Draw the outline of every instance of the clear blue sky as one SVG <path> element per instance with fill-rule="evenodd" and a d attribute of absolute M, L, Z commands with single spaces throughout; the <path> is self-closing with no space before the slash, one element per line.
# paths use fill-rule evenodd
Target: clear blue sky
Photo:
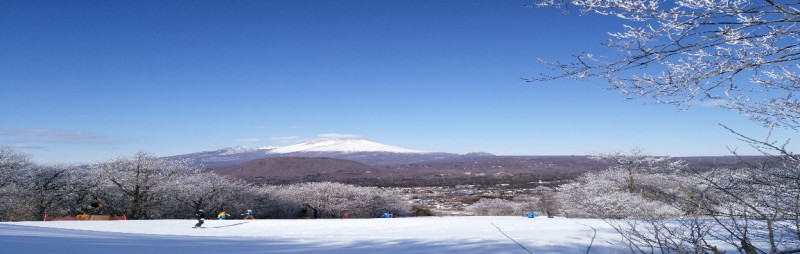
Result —
<path fill-rule="evenodd" d="M 503 155 L 573 155 L 639 148 L 656 155 L 727 155 L 729 147 L 753 152 L 717 124 L 722 123 L 755 137 L 763 137 L 768 132 L 734 113 L 711 107 L 697 107 L 681 112 L 670 106 L 648 104 L 648 100 L 626 101 L 600 81 L 563 80 L 532 84 L 521 80 L 546 70 L 537 60 L 567 60 L 573 53 L 602 51 L 607 32 L 619 30 L 621 24 L 611 17 L 566 15 L 559 10 L 528 8 L 529 1 L 180 1 L 0 1 L 0 143 L 32 155 L 36 162 L 95 162 L 144 151 L 160 155 L 173 155 L 234 146 L 281 146 L 333 133 L 353 135 L 382 143 L 414 149 L 460 153 L 483 151 Z"/>

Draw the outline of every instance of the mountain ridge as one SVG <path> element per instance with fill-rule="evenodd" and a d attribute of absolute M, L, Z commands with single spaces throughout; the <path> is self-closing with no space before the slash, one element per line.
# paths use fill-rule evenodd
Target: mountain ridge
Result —
<path fill-rule="evenodd" d="M 185 159 L 192 164 L 220 174 L 232 176 L 256 183 L 269 184 L 281 184 L 314 181 L 336 181 L 362 185 L 395 186 L 434 186 L 468 184 L 510 184 L 518 186 L 527 186 L 534 182 L 555 183 L 562 180 L 574 178 L 583 173 L 608 168 L 608 164 L 591 159 L 590 156 L 573 155 L 561 156 L 499 156 L 481 152 L 462 154 L 439 152 L 424 152 L 417 150 L 402 148 L 359 139 L 328 139 L 310 141 L 283 147 L 256 148 L 240 146 L 174 156 L 170 158 Z M 762 158 L 756 157 L 749 158 L 730 156 L 699 156 L 695 157 L 674 157 L 688 162 L 692 171 L 703 171 L 722 166 L 736 167 L 744 161 L 756 161 Z"/>
<path fill-rule="evenodd" d="M 461 155 L 453 153 L 422 151 L 383 144 L 364 139 L 348 138 L 329 138 L 308 141 L 283 147 L 265 147 L 257 148 L 242 146 L 236 146 L 207 151 L 172 156 L 166 157 L 172 159 L 186 159 L 191 165 L 209 168 L 214 168 L 231 166 L 251 160 L 267 158 L 288 157 L 324 157 L 350 160 L 370 165 L 402 164 L 451 159 L 493 156 L 492 154 L 480 152 Z"/>
<path fill-rule="evenodd" d="M 208 169 L 207 170 L 220 174 L 243 179 L 250 182 L 262 184 L 282 184 L 319 181 L 333 181 L 368 186 L 452 186 L 468 184 L 487 185 L 504 184 L 520 187 L 530 186 L 538 184 L 557 184 L 562 181 L 572 179 L 587 172 L 607 169 L 611 164 L 593 159 L 589 156 L 494 156 L 492 157 L 461 157 L 457 159 L 436 160 L 416 163 L 385 165 L 370 165 L 350 160 L 322 157 L 280 157 L 256 159 L 232 166 Z M 700 172 L 719 167 L 737 168 L 764 159 L 763 157 L 748 157 L 722 156 L 716 157 L 701 156 L 697 157 L 678 157 L 673 159 L 686 161 L 690 167 L 686 170 Z"/>

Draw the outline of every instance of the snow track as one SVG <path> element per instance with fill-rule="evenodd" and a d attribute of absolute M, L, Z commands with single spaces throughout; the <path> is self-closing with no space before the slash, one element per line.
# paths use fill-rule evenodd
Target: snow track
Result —
<path fill-rule="evenodd" d="M 245 222 L 240 222 L 231 224 L 223 225 L 212 227 L 210 228 L 219 228 L 230 227 L 242 225 L 248 223 L 247 221 L 243 221 Z"/>
<path fill-rule="evenodd" d="M 518 242 L 504 232 L 497 226 L 493 223 L 490 224 L 495 227 L 499 232 L 512 241 L 523 249 L 527 252 L 531 254 L 534 254 L 530 250 L 523 245 Z"/>

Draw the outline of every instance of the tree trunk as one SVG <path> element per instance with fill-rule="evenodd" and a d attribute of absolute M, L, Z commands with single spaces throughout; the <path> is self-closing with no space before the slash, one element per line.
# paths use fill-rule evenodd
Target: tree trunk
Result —
<path fill-rule="evenodd" d="M 769 241 L 770 245 L 771 253 L 778 253 L 777 248 L 775 240 L 775 234 L 773 226 L 773 220 L 768 218 L 766 219 Z"/>

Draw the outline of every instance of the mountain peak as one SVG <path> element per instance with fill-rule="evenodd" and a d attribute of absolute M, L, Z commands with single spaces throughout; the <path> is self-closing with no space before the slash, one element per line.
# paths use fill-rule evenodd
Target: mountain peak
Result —
<path fill-rule="evenodd" d="M 217 152 L 221 155 L 230 155 L 244 153 L 252 152 L 259 149 L 243 146 L 233 146 L 235 147 L 230 147 L 217 150 Z"/>
<path fill-rule="evenodd" d="M 284 153 L 307 152 L 339 152 L 343 153 L 366 152 L 379 152 L 402 153 L 429 153 L 425 151 L 415 150 L 387 145 L 363 139 L 345 138 L 330 138 L 328 139 L 319 139 L 288 146 L 276 148 L 270 152 L 275 153 Z"/>

